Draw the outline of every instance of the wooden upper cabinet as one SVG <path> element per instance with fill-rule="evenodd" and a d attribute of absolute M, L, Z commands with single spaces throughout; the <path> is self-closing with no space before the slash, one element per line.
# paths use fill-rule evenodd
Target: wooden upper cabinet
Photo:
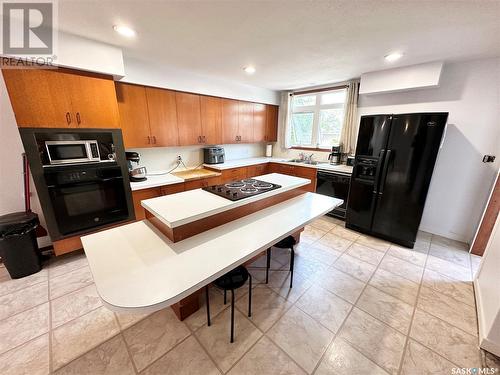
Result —
<path fill-rule="evenodd" d="M 201 119 L 200 96 L 196 94 L 192 94 L 180 92 L 176 92 L 175 96 L 177 108 L 177 120 L 179 135 L 179 143 L 181 146 L 198 144 L 202 143 L 202 130 Z"/>
<path fill-rule="evenodd" d="M 222 143 L 227 144 L 238 143 L 239 129 L 239 103 L 237 100 L 227 99 L 222 99 Z"/>
<path fill-rule="evenodd" d="M 17 122 L 19 127 L 65 127 L 114 128 L 119 127 L 119 118 L 114 83 L 111 79 L 86 73 L 76 74 L 65 69 L 5 69 L 3 73 Z"/>
<path fill-rule="evenodd" d="M 146 90 L 143 86 L 121 83 L 115 85 L 123 137 L 125 148 L 144 147 L 151 147 L 151 141 Z"/>
<path fill-rule="evenodd" d="M 71 77 L 71 93 L 73 113 L 78 127 L 89 128 L 118 128 L 120 124 L 118 107 L 114 81 L 107 79 L 87 76 L 71 75 L 67 75 Z"/>
<path fill-rule="evenodd" d="M 278 137 L 278 111 L 279 107 L 274 105 L 266 105 L 266 141 L 271 142 L 276 142 Z"/>
<path fill-rule="evenodd" d="M 200 96 L 201 112 L 201 117 L 202 131 L 203 143 L 213 145 L 222 143 L 222 100 L 221 98 L 206 96 Z"/>
<path fill-rule="evenodd" d="M 175 91 L 148 87 L 146 89 L 147 106 L 151 136 L 151 142 L 152 146 L 179 146 L 179 135 L 177 121 L 176 94 Z"/>
<path fill-rule="evenodd" d="M 254 103 L 253 106 L 253 142 L 263 142 L 267 140 L 266 125 L 266 104 Z"/>
<path fill-rule="evenodd" d="M 68 86 L 69 79 L 67 74 L 47 69 L 4 69 L 2 71 L 7 89 L 16 119 L 17 123 L 19 127 L 70 127 L 76 124 L 76 120 L 72 123 L 71 118 L 72 106 Z"/>
<path fill-rule="evenodd" d="M 254 104 L 250 102 L 239 101 L 239 124 L 238 128 L 239 142 L 248 143 L 253 142 L 253 114 Z"/>

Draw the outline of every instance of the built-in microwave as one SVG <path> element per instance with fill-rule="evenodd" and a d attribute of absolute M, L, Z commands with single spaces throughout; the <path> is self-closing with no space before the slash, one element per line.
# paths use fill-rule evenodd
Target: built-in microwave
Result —
<path fill-rule="evenodd" d="M 45 145 L 50 165 L 54 165 L 80 163 L 99 162 L 100 160 L 99 146 L 97 140 L 72 140 L 64 141 L 45 141 Z"/>

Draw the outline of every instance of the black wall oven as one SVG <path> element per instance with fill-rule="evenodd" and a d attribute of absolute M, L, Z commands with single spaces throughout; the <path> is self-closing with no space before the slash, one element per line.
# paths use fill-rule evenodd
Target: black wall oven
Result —
<path fill-rule="evenodd" d="M 99 163 L 95 165 L 77 165 L 48 168 L 44 173 L 58 228 L 62 235 L 67 235 L 79 231 L 96 227 L 113 222 L 128 219 L 127 203 L 121 169 L 116 163 L 107 163 L 115 165 L 101 165 L 105 163 Z"/>
<path fill-rule="evenodd" d="M 316 193 L 325 195 L 344 200 L 344 203 L 328 213 L 328 215 L 336 217 L 345 220 L 346 216 L 347 200 L 348 198 L 351 174 L 334 171 L 318 170 L 317 175 L 317 182 Z"/>
<path fill-rule="evenodd" d="M 80 235 L 117 223 L 135 219 L 121 130 L 117 129 L 60 129 L 38 128 L 21 128 L 20 133 L 29 162 L 36 188 L 50 236 L 53 241 L 71 236 Z"/>

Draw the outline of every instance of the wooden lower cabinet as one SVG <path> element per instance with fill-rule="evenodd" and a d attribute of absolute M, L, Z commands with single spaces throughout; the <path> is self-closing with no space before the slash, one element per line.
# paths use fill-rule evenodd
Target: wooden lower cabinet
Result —
<path fill-rule="evenodd" d="M 305 190 L 312 192 L 316 192 L 317 172 L 316 168 L 305 167 L 296 165 L 292 165 L 275 163 L 269 163 L 269 173 L 279 173 L 284 174 L 310 179 L 311 183 L 306 186 Z"/>
<path fill-rule="evenodd" d="M 220 184 L 222 179 L 218 176 L 214 177 L 213 177 L 187 181 L 184 183 L 186 192 L 187 191 L 210 186 Z"/>
<path fill-rule="evenodd" d="M 134 207 L 135 216 L 137 221 L 145 219 L 145 211 L 141 205 L 141 201 L 144 200 L 154 198 L 165 195 L 172 194 L 184 191 L 184 183 L 177 183 L 179 184 L 166 185 L 164 186 L 145 189 L 132 191 L 132 195 Z"/>
<path fill-rule="evenodd" d="M 249 178 L 262 175 L 269 173 L 269 168 L 268 163 L 265 163 L 256 165 L 248 166 L 247 169 L 247 177 Z"/>
<path fill-rule="evenodd" d="M 232 181 L 244 179 L 248 177 L 247 171 L 248 167 L 242 167 L 238 168 L 233 168 L 220 171 L 222 172 L 221 179 L 221 183 L 224 183 Z"/>
<path fill-rule="evenodd" d="M 137 221 L 145 219 L 145 211 L 141 205 L 141 201 L 144 200 L 153 198 L 158 197 L 162 195 L 160 186 L 154 188 L 144 189 L 140 190 L 132 191 L 132 195 L 134 207 L 135 217 Z"/>

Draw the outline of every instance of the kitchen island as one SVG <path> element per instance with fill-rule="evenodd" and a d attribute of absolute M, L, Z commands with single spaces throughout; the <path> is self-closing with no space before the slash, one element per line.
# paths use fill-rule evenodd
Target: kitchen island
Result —
<path fill-rule="evenodd" d="M 298 231 L 310 222 L 330 211 L 343 202 L 337 199 L 312 193 L 305 193 L 296 197 L 217 227 L 176 243 L 171 241 L 146 220 L 125 225 L 97 233 L 82 237 L 82 241 L 99 295 L 107 307 L 116 311 L 132 311 L 141 312 L 154 311 L 177 303 L 237 266 L 243 264 L 285 237 Z"/>
<path fill-rule="evenodd" d="M 305 225 L 341 204 L 341 200 L 300 190 L 302 186 L 307 185 L 310 180 L 279 174 L 268 174 L 257 178 L 280 184 L 281 188 L 235 202 L 199 189 L 158 198 L 143 202 L 144 207 L 152 207 L 170 225 L 199 222 L 200 217 L 210 218 L 226 212 L 243 210 L 245 206 L 254 206 L 273 197 L 283 196 L 291 192 L 295 194 L 275 204 L 266 206 L 227 222 L 174 243 L 149 220 L 145 220 L 82 237 L 82 242 L 99 294 L 106 305 L 115 310 L 150 311 L 177 304 L 230 270 L 246 262 L 287 236 L 300 232 Z M 186 316 L 177 312 L 180 318 Z"/>

